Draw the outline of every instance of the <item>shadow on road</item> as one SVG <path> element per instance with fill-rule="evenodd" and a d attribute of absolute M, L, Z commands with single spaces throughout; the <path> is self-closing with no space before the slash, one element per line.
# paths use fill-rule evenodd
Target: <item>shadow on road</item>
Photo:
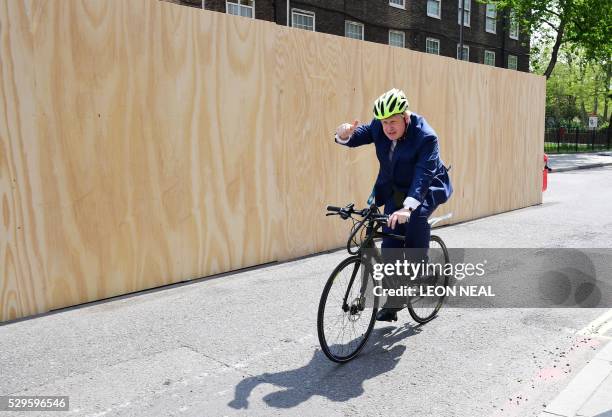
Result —
<path fill-rule="evenodd" d="M 372 334 L 365 348 L 357 358 L 346 364 L 342 365 L 336 364 L 328 360 L 320 349 L 315 350 L 309 363 L 297 369 L 274 373 L 264 373 L 260 375 L 246 378 L 237 385 L 235 391 L 235 397 L 228 405 L 235 409 L 247 409 L 249 405 L 248 399 L 252 391 L 260 384 L 271 384 L 281 389 L 263 397 L 263 401 L 270 407 L 281 408 L 289 408 L 294 407 L 316 395 L 324 397 L 336 402 L 343 402 L 360 396 L 364 392 L 363 385 L 364 381 L 385 373 L 393 369 L 406 349 L 406 346 L 397 343 L 420 332 L 420 327 L 406 324 L 401 327 L 387 327 L 375 329 Z"/>

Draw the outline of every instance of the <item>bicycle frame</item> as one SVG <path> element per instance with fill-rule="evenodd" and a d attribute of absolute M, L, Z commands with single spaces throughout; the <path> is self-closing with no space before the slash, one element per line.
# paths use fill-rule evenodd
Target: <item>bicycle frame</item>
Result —
<path fill-rule="evenodd" d="M 386 237 L 402 241 L 406 240 L 404 236 L 390 233 L 381 232 L 376 229 L 382 227 L 381 220 L 386 219 L 386 216 L 380 216 L 376 207 L 371 206 L 364 218 L 349 237 L 347 244 L 347 251 L 351 254 L 356 255 L 363 259 L 363 253 L 364 249 L 374 248 L 374 239 Z M 361 278 L 360 296 L 358 305 L 356 307 L 362 312 L 365 307 L 365 292 L 367 288 L 367 281 L 369 276 L 367 272 L 368 268 L 365 264 Z M 366 232 L 365 238 L 356 252 L 350 251 L 351 241 L 365 224 Z M 342 308 L 345 313 L 349 310 L 348 300 L 349 294 L 355 279 L 357 272 L 359 268 L 354 268 L 346 291 L 343 300 Z M 378 296 L 374 304 L 377 304 Z"/>
<path fill-rule="evenodd" d="M 375 205 L 371 205 L 370 208 L 359 211 L 354 211 L 352 205 L 349 205 L 342 209 L 338 209 L 340 215 L 344 218 L 352 217 L 352 214 L 362 215 L 363 219 L 359 223 L 349 237 L 347 243 L 347 250 L 349 254 L 357 256 L 364 260 L 363 254 L 365 249 L 375 248 L 374 240 L 380 238 L 390 238 L 395 240 L 404 241 L 405 236 L 391 233 L 386 233 L 378 230 L 387 220 L 388 216 L 379 213 L 378 209 Z M 367 288 L 369 274 L 367 273 L 368 267 L 373 265 L 373 262 L 369 262 L 369 265 L 365 265 L 362 273 L 359 303 L 357 306 L 361 312 L 365 307 L 365 292 Z M 354 268 L 345 293 L 343 300 L 342 308 L 345 313 L 349 310 L 348 297 L 356 276 L 358 268 Z M 356 251 L 351 251 L 351 244 L 354 238 L 364 225 L 366 228 L 366 234 Z M 376 297 L 375 306 L 377 305 L 378 297 Z M 342 215 L 342 210 L 346 211 Z"/>

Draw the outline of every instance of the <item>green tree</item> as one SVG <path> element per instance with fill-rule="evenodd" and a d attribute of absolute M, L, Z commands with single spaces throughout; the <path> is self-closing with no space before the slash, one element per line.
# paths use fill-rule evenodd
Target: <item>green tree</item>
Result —
<path fill-rule="evenodd" d="M 543 75 L 548 79 L 552 74 L 558 59 L 561 49 L 564 45 L 580 49 L 587 60 L 609 62 L 612 56 L 612 1 L 606 0 L 480 0 L 497 5 L 498 10 L 508 12 L 512 10 L 519 19 L 520 27 L 523 32 L 531 35 L 536 32 L 542 33 L 544 44 L 552 43 L 549 49 L 544 48 L 536 42 L 533 46 L 537 52 L 547 50 L 547 62 Z"/>
<path fill-rule="evenodd" d="M 559 60 L 553 72 L 547 82 L 546 111 L 547 116 L 554 118 L 557 123 L 568 124 L 574 119 L 579 118 L 581 124 L 586 125 L 590 113 L 597 113 L 604 123 L 608 119 L 610 87 L 610 61 L 600 62 L 588 59 L 582 50 L 574 48 L 562 47 L 559 53 Z M 543 52 L 539 58 L 534 57 L 533 68 L 541 68 L 543 61 L 542 57 L 547 52 Z"/>

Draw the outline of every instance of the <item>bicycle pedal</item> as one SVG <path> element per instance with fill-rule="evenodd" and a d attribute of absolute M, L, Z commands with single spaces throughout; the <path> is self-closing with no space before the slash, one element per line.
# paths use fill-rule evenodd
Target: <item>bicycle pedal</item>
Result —
<path fill-rule="evenodd" d="M 387 309 L 383 309 L 377 313 L 376 320 L 379 321 L 393 322 L 398 320 L 397 313 L 396 311 L 391 311 Z"/>

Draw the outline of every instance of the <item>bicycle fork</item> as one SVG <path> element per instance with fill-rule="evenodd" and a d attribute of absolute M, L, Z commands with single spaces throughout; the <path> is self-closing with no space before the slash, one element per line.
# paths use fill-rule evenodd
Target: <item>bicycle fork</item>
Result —
<path fill-rule="evenodd" d="M 371 249 L 375 247 L 373 240 L 370 238 L 363 242 L 358 254 L 360 261 L 356 262 L 348 285 L 342 303 L 342 311 L 346 312 L 350 311 L 351 315 L 357 314 L 358 311 L 362 312 L 365 308 L 366 300 L 366 293 L 370 276 L 368 273 L 369 268 L 373 270 L 370 255 L 366 251 L 364 255 L 364 249 Z M 349 303 L 349 296 L 358 271 L 362 265 L 360 277 L 359 297 Z M 369 226 L 366 235 L 371 236 L 373 231 L 371 226 Z"/>
<path fill-rule="evenodd" d="M 372 261 L 368 253 L 364 254 L 360 250 L 360 260 L 356 262 L 352 272 L 351 277 L 344 296 L 343 301 L 342 308 L 344 312 L 350 312 L 352 315 L 357 313 L 357 311 L 363 311 L 366 306 L 366 293 L 368 289 L 368 283 L 370 282 L 372 267 Z M 355 300 L 348 300 L 358 272 L 361 268 L 361 271 L 359 279 L 360 283 L 359 292 L 359 297 L 355 298 Z"/>

